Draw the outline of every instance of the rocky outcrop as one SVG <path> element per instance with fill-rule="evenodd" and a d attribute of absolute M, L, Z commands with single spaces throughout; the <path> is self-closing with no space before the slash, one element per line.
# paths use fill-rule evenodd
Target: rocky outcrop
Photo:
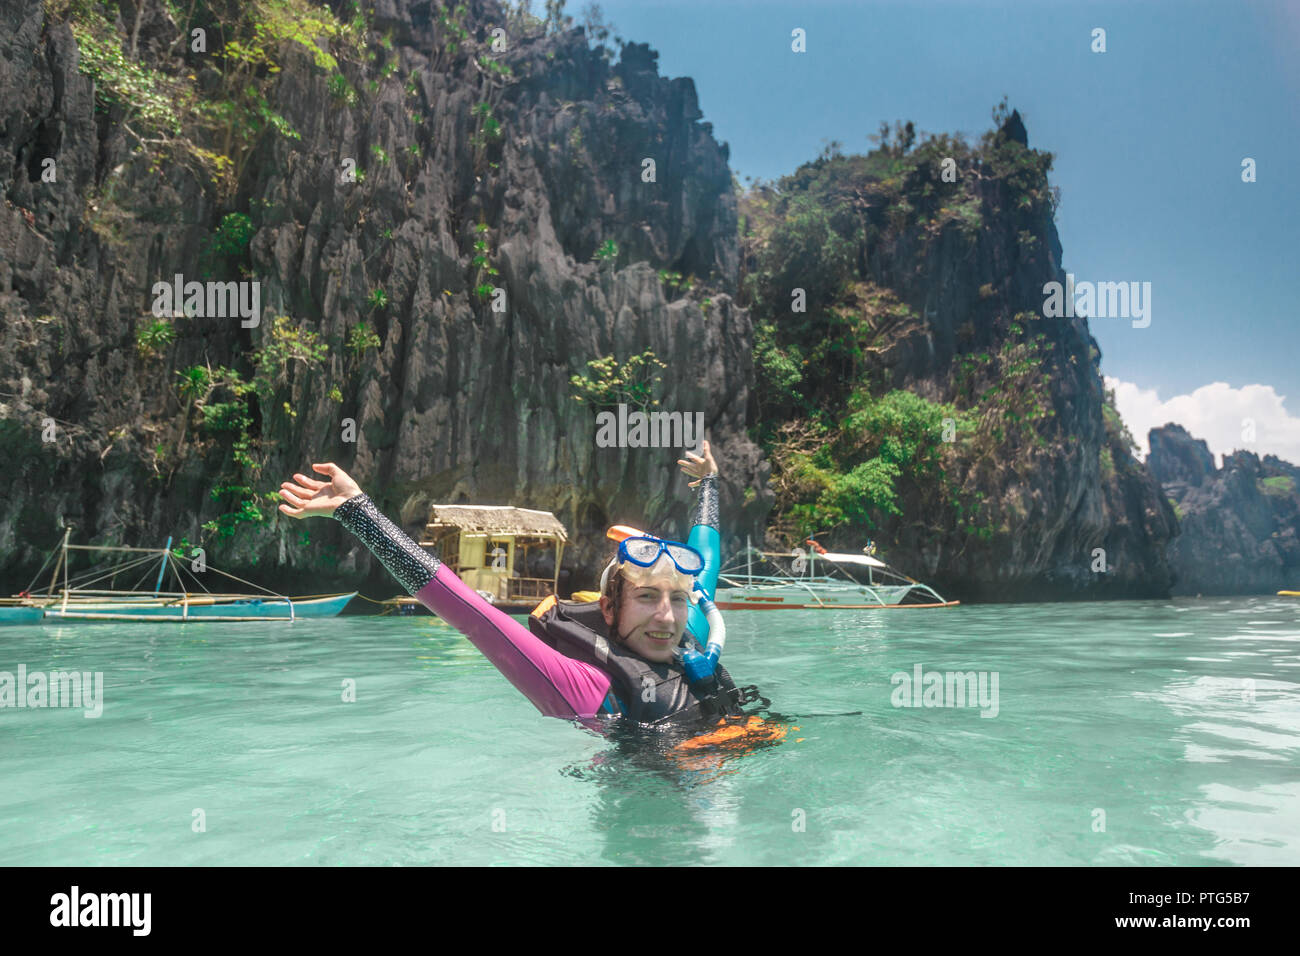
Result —
<path fill-rule="evenodd" d="M 748 315 L 732 301 L 737 255 L 735 202 L 726 151 L 702 122 L 692 80 L 659 77 L 652 50 L 632 44 L 612 68 L 576 29 L 553 34 L 512 32 L 505 52 L 491 50 L 491 30 L 508 22 L 503 7 L 489 0 L 467 3 L 464 37 L 454 54 L 428 3 L 378 2 L 367 48 L 375 61 L 339 65 L 360 101 L 345 105 L 300 46 L 287 48 L 269 103 L 301 137 L 264 135 L 229 202 L 183 165 L 149 158 L 118 110 L 99 111 L 67 23 L 47 20 L 41 0 L 18 0 L 0 7 L 0 150 L 10 161 L 0 165 L 1 450 L 17 469 L 0 502 L 0 577 L 16 587 L 70 521 L 80 541 L 155 543 L 170 535 L 202 539 L 201 525 L 232 506 L 213 486 L 233 465 L 229 443 L 198 444 L 175 387 L 176 371 L 195 364 L 246 368 L 249 351 L 268 343 L 274 317 L 283 313 L 333 347 L 323 366 L 307 372 L 290 365 L 276 395 L 252 406 L 255 463 L 242 477 L 261 493 L 313 460 L 335 460 L 414 531 L 431 501 L 507 503 L 555 511 L 575 538 L 574 565 L 599 567 L 605 526 L 622 521 L 682 534 L 689 495 L 673 464 L 681 449 L 599 448 L 593 408 L 573 401 L 569 380 L 595 358 L 653 351 L 664 364 L 658 409 L 702 414 L 723 470 L 723 521 L 739 537 L 760 527 L 767 507 L 766 464 L 746 434 L 752 334 Z M 143 357 L 134 345 L 158 279 L 199 274 L 202 251 L 222 212 L 246 209 L 257 227 L 248 251 L 247 277 L 260 280 L 264 319 L 255 330 L 221 318 L 178 321 L 178 338 L 158 357 Z M 271 521 L 240 524 L 211 560 L 272 585 L 322 590 L 347 584 L 392 590 L 368 553 L 328 522 L 299 525 L 262 508 Z M 158 69 L 205 69 L 166 61 L 168 6 L 144 0 L 142 53 Z M 474 289 L 487 275 L 471 263 L 481 238 L 506 308 L 497 312 Z M 341 346 L 363 319 L 379 334 L 380 346 L 358 363 Z M 660 280 L 659 269 L 697 277 L 693 294 L 676 295 Z M 503 135 L 484 137 L 478 105 L 486 102 Z M 41 182 L 41 160 L 56 158 L 58 182 Z M 363 182 L 342 181 L 349 158 L 367 173 Z M 617 244 L 617 260 L 591 261 L 607 240 Z M 510 69 L 509 78 L 481 66 L 486 55 Z M 643 181 L 646 158 L 655 161 L 654 181 Z M 159 456 L 186 447 L 177 463 Z M 342 440 L 351 419 L 356 442 Z"/>
<path fill-rule="evenodd" d="M 72 31 L 39 0 L 10 0 L 0 13 L 0 449 L 12 476 L 0 500 L 0 586 L 20 587 L 68 522 L 82 541 L 156 544 L 169 535 L 209 544 L 213 563 L 285 590 L 393 589 L 367 552 L 329 522 L 292 523 L 259 498 L 312 460 L 336 460 L 389 512 L 417 531 L 431 502 L 509 503 L 554 511 L 572 532 L 573 586 L 593 584 L 607 524 L 623 521 L 681 535 L 687 494 L 672 449 L 599 448 L 593 407 L 576 402 L 569 382 L 594 358 L 652 353 L 667 366 L 655 394 L 661 410 L 702 414 L 723 469 L 723 521 L 731 548 L 762 534 L 771 504 L 767 463 L 749 436 L 754 407 L 753 316 L 737 304 L 742 264 L 728 151 L 702 119 L 692 80 L 659 77 L 653 50 L 632 43 L 613 67 L 579 30 L 540 31 L 519 22 L 494 0 L 456 4 L 387 0 L 368 5 L 364 52 L 325 70 L 299 45 L 284 43 L 264 106 L 293 136 L 264 132 L 229 195 L 136 130 L 129 108 L 97 100 Z M 1104 420 L 1095 346 L 1082 319 L 1041 321 L 1052 423 L 1045 446 L 968 463 L 962 481 L 989 501 L 992 541 L 928 523 L 921 500 L 903 501 L 906 518 L 890 524 L 895 559 L 970 599 L 1161 595 L 1171 578 L 1163 556 L 1173 514 L 1155 484 Z M 961 222 L 946 208 L 928 223 L 887 230 L 875 185 L 857 198 L 869 239 L 857 250 L 860 275 L 909 305 L 919 320 L 885 336 L 864 361 L 877 383 L 948 401 L 959 391 L 958 360 L 1009 342 L 1011 315 L 1040 306 L 1044 281 L 1064 279 L 1061 248 L 1044 195 L 1025 206 L 1004 175 L 970 166 L 978 211 Z M 138 349 L 156 281 L 202 273 L 215 228 L 230 211 L 250 217 L 253 236 L 228 277 L 260 282 L 262 314 L 257 328 L 220 318 L 177 319 L 175 341 Z M 273 320 L 286 314 L 299 335 L 271 385 L 225 409 L 248 414 L 249 447 L 197 421 L 176 374 L 196 366 L 258 373 L 250 357 L 277 343 Z M 212 61 L 177 44 L 176 6 L 155 0 L 120 0 L 116 36 L 135 36 L 140 61 L 210 97 L 221 83 Z M 999 139 L 1024 148 L 1028 134 L 1014 113 Z M 929 172 L 905 183 L 920 206 L 935 184 Z M 364 323 L 377 334 L 377 347 L 347 348 Z M 687 294 L 665 281 L 663 272 L 695 277 Z M 311 335 L 330 348 L 324 359 L 309 359 Z M 212 136 L 195 144 L 217 153 L 229 145 Z M 45 160 L 57 160 L 57 179 L 43 178 Z"/>
<path fill-rule="evenodd" d="M 1224 457 L 1223 467 L 1216 469 L 1205 442 L 1195 439 L 1180 426 L 1170 424 L 1151 430 L 1148 466 L 1176 507 L 1180 528 L 1168 551 L 1177 577 L 1176 594 L 1265 594 L 1300 586 L 1300 469 L 1271 455 L 1262 460 L 1252 452 L 1238 451 Z"/>
<path fill-rule="evenodd" d="M 826 156 L 781 180 L 779 195 L 765 200 L 790 214 L 804 201 L 826 209 L 828 232 L 817 261 L 843 248 L 849 281 L 822 283 L 823 299 L 834 302 L 837 322 L 823 324 L 830 334 L 861 315 L 868 318 L 842 350 L 855 354 L 851 386 L 876 398 L 898 389 L 954 406 L 977 422 L 977 440 L 951 440 L 942 482 L 905 475 L 897 483 L 899 515 L 879 514 L 874 529 L 844 525 L 826 534 L 826 546 L 855 552 L 869 533 L 895 564 L 942 585 L 943 593 L 975 600 L 1054 600 L 1166 596 L 1173 580 L 1165 548 L 1175 529 L 1174 515 L 1154 479 L 1135 458 L 1117 414 L 1106 406 L 1099 351 L 1084 317 L 1045 317 L 1044 284 L 1067 281 L 1047 174 L 1051 157 L 1026 148 L 1028 136 L 1019 114 L 1012 111 L 978 149 L 941 137 L 912 148 L 912 129 L 868 156 Z M 773 259 L 759 237 L 748 260 L 756 298 L 768 300 L 777 326 L 789 319 L 790 286 L 816 283 L 805 259 L 795 269 Z M 791 377 L 822 406 L 842 405 L 841 375 L 802 374 L 796 361 Z M 792 355 L 802 346 L 777 332 L 776 341 Z M 810 415 L 791 402 L 783 411 L 789 418 Z M 944 161 L 954 164 L 954 176 L 945 182 L 940 173 Z M 800 241 L 782 246 L 800 256 Z M 963 513 L 954 510 L 953 496 L 963 500 Z M 763 208 L 745 209 L 761 220 Z M 845 473 L 858 462 L 840 462 Z"/>
<path fill-rule="evenodd" d="M 1182 426 L 1171 423 L 1161 428 L 1153 429 L 1149 432 L 1151 452 L 1146 463 L 1153 476 L 1167 489 L 1171 486 L 1177 486 L 1183 491 L 1190 487 L 1199 487 L 1216 472 L 1213 456 L 1205 441 L 1194 439 Z"/>

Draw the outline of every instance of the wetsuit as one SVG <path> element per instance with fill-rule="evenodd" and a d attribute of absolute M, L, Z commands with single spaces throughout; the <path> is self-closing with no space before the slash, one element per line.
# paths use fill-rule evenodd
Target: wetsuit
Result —
<path fill-rule="evenodd" d="M 489 604 L 445 565 L 422 548 L 379 511 L 364 492 L 343 502 L 333 516 L 360 538 L 385 567 L 417 600 L 465 635 L 545 716 L 584 720 L 619 712 L 614 703 L 611 676 L 592 663 L 571 658 L 555 649 L 505 613 Z M 702 479 L 692 517 L 693 526 L 688 542 L 699 549 L 705 558 L 705 570 L 698 577 L 712 598 L 720 563 L 716 475 Z M 687 625 L 701 644 L 707 639 L 708 627 L 702 613 L 692 605 Z"/>

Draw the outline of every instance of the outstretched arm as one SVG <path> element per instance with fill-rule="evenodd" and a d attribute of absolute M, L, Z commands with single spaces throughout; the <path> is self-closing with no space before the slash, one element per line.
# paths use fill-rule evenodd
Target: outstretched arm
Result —
<path fill-rule="evenodd" d="M 704 558 L 704 568 L 697 580 L 713 600 L 721 564 L 718 493 L 717 488 L 717 465 L 712 455 L 709 442 L 703 441 L 700 455 L 687 452 L 687 460 L 678 460 L 684 473 L 695 478 L 688 486 L 697 489 L 698 494 L 691 513 L 691 529 L 686 543 L 700 551 Z M 707 642 L 709 630 L 706 616 L 694 603 L 688 613 L 688 628 L 702 644 Z"/>
<path fill-rule="evenodd" d="M 314 470 L 331 477 L 329 483 L 295 473 L 295 481 L 281 484 L 282 512 L 294 518 L 331 515 L 360 538 L 403 587 L 437 615 L 463 633 L 544 715 L 571 719 L 594 717 L 610 689 L 610 678 L 595 667 L 567 657 L 553 649 L 513 619 L 485 601 L 446 566 L 429 554 L 379 511 L 369 497 L 336 464 L 313 464 Z"/>

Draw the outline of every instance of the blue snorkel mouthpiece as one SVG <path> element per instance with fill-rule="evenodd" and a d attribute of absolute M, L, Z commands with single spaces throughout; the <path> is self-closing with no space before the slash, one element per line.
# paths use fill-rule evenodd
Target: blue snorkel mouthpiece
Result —
<path fill-rule="evenodd" d="M 682 663 L 689 683 L 696 684 L 707 680 L 713 676 L 719 656 L 718 648 L 711 644 L 703 655 L 694 649 L 683 650 Z"/>

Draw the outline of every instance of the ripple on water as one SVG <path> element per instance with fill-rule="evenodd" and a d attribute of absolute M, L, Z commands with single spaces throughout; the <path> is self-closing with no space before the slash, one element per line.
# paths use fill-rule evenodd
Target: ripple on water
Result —
<path fill-rule="evenodd" d="M 70 711 L 1 711 L 0 862 L 15 864 L 238 864 L 800 864 L 804 863 L 1105 865 L 1294 864 L 1300 845 L 1300 784 L 1293 779 L 1300 733 L 1296 606 L 1259 599 L 974 606 L 919 612 L 728 614 L 727 666 L 741 683 L 756 683 L 796 728 L 780 746 L 688 771 L 537 714 L 465 639 L 430 619 L 348 618 L 290 625 L 116 625 L 5 629 L 0 670 L 71 668 L 105 673 L 105 713 L 94 721 Z M 891 675 L 925 669 L 998 673 L 999 715 L 985 719 L 977 708 L 895 708 Z M 343 680 L 354 681 L 356 701 L 343 701 Z M 201 808 L 207 831 L 190 827 Z"/>

